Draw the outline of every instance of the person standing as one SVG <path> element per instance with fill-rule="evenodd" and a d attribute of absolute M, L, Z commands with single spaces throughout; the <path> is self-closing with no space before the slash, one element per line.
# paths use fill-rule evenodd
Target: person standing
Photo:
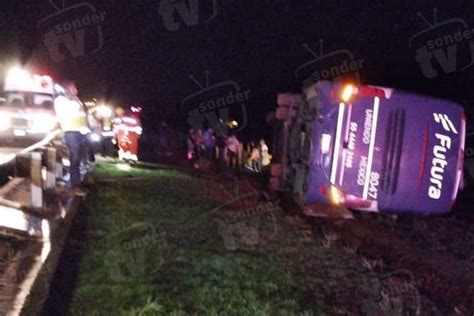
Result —
<path fill-rule="evenodd" d="M 190 128 L 186 139 L 187 147 L 187 159 L 191 161 L 194 159 L 195 153 L 195 133 L 194 129 Z"/>
<path fill-rule="evenodd" d="M 130 161 L 134 162 L 138 161 L 138 142 L 142 133 L 142 129 L 139 117 L 137 112 L 127 111 L 127 112 L 122 108 L 118 108 L 116 112 L 117 116 L 114 120 L 114 127 L 113 129 L 117 143 L 118 149 L 118 155 L 120 160 Z"/>
<path fill-rule="evenodd" d="M 86 141 L 86 135 L 90 133 L 90 130 L 88 126 L 87 117 L 84 107 L 77 95 L 77 89 L 73 83 L 66 83 L 64 86 L 67 96 L 60 96 L 55 99 L 55 111 L 61 128 L 64 133 L 65 141 L 69 152 L 70 168 L 70 184 L 73 189 L 80 193 L 81 180 L 80 167 L 82 159 L 85 155 Z"/>
<path fill-rule="evenodd" d="M 205 133 L 204 136 L 204 143 L 206 155 L 206 158 L 210 160 L 214 160 L 215 146 L 215 139 L 214 134 L 212 128 L 208 128 Z"/>
<path fill-rule="evenodd" d="M 95 116 L 96 113 L 92 111 L 87 111 L 86 116 L 87 114 L 87 119 L 89 128 L 91 132 L 90 134 L 86 135 L 86 142 L 85 157 L 84 159 L 88 168 L 91 164 L 95 163 L 95 153 L 98 152 L 103 153 L 102 146 L 99 148 L 98 144 L 101 145 L 103 141 L 102 140 L 102 127 L 99 120 Z"/>
<path fill-rule="evenodd" d="M 197 143 L 197 133 L 192 127 L 189 131 L 187 139 L 187 156 L 188 160 L 192 162 L 195 169 L 199 169 L 199 159 L 197 151 L 198 146 Z"/>
<path fill-rule="evenodd" d="M 227 148 L 228 162 L 228 166 L 234 168 L 237 166 L 237 159 L 239 155 L 240 149 L 240 144 L 238 140 L 234 134 L 231 134 L 228 138 L 226 142 Z"/>
<path fill-rule="evenodd" d="M 259 147 L 256 146 L 255 142 L 252 141 L 250 147 L 251 147 L 250 162 L 251 170 L 254 172 L 260 172 L 261 170 L 261 152 L 259 148 Z"/>
<path fill-rule="evenodd" d="M 217 150 L 216 153 L 217 163 L 218 169 L 221 170 L 225 168 L 226 164 L 226 159 L 225 155 L 226 151 L 226 137 L 222 132 L 218 132 L 216 138 L 216 146 Z"/>
<path fill-rule="evenodd" d="M 198 129 L 196 135 L 196 147 L 197 159 L 200 160 L 205 154 L 204 134 L 204 133 L 202 129 Z"/>
<path fill-rule="evenodd" d="M 261 139 L 260 142 L 260 156 L 261 162 L 263 167 L 270 165 L 272 157 L 269 153 L 269 150 L 264 139 Z"/>

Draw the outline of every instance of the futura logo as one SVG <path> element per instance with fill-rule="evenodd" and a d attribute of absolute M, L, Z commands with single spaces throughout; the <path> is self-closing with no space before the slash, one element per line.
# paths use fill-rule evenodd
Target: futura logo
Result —
<path fill-rule="evenodd" d="M 360 82 L 360 76 L 359 72 L 363 66 L 364 59 L 356 59 L 355 55 L 350 51 L 346 49 L 340 49 L 332 51 L 328 53 L 323 54 L 323 41 L 321 38 L 320 43 L 320 50 L 319 55 L 314 51 L 310 47 L 306 42 L 303 46 L 314 58 L 299 66 L 295 71 L 295 77 L 299 80 L 303 81 L 303 86 L 306 87 L 321 80 L 340 80 L 349 77 L 357 82 Z"/>
<path fill-rule="evenodd" d="M 234 81 L 225 81 L 212 85 L 209 84 L 209 72 L 206 70 L 206 86 L 202 85 L 192 74 L 188 77 L 198 86 L 200 90 L 185 98 L 182 102 L 181 107 L 187 118 L 189 125 L 196 129 L 204 128 L 206 125 L 218 133 L 226 134 L 227 130 L 227 124 L 230 120 L 234 120 L 238 122 L 239 126 L 235 131 L 239 131 L 245 127 L 247 123 L 247 119 L 246 102 L 249 100 L 250 90 L 241 90 L 240 86 Z"/>
<path fill-rule="evenodd" d="M 435 145 L 433 149 L 433 155 L 432 164 L 430 172 L 430 185 L 428 191 L 429 197 L 433 199 L 440 199 L 442 192 L 444 175 L 448 162 L 447 151 L 451 149 L 452 141 L 451 137 L 443 134 L 436 133 L 435 136 L 439 144 Z M 434 113 L 433 116 L 435 122 L 441 125 L 446 132 L 458 134 L 458 132 L 451 120 L 446 114 Z"/>
<path fill-rule="evenodd" d="M 458 134 L 458 132 L 454 125 L 450 119 L 446 114 L 435 113 L 433 114 L 434 120 L 435 122 L 441 124 L 444 130 L 448 132 L 451 132 L 455 134 Z"/>
<path fill-rule="evenodd" d="M 178 31 L 181 25 L 175 15 L 176 14 L 179 16 L 186 26 L 194 26 L 200 24 L 200 16 L 205 14 L 206 10 L 202 4 L 203 0 L 184 0 L 180 1 L 172 0 L 161 0 L 159 5 L 158 12 L 162 18 L 164 26 L 168 31 Z M 216 17 L 217 13 L 217 0 L 212 0 L 211 7 L 208 11 L 210 11 L 209 17 L 201 23 L 208 23 Z"/>
<path fill-rule="evenodd" d="M 70 6 L 66 6 L 65 0 L 62 0 L 60 6 L 51 0 L 49 2 L 56 12 L 40 20 L 38 24 L 38 28 L 43 35 L 42 41 L 49 52 L 50 58 L 57 63 L 63 61 L 69 57 L 78 58 L 86 55 L 95 53 L 102 48 L 104 43 L 102 27 L 101 25 L 105 20 L 106 13 L 98 11 L 92 4 L 85 2 L 78 3 Z"/>
<path fill-rule="evenodd" d="M 420 65 L 422 73 L 425 77 L 430 79 L 439 76 L 440 71 L 445 74 L 449 74 L 457 71 L 461 71 L 471 67 L 474 63 L 474 29 L 470 28 L 464 19 L 460 18 L 453 18 L 445 20 L 441 22 L 437 22 L 437 9 L 434 7 L 434 14 L 433 23 L 431 23 L 418 11 L 417 16 L 422 19 L 427 26 L 427 28 L 413 35 L 409 40 L 409 47 L 415 47 L 416 51 L 416 60 Z"/>

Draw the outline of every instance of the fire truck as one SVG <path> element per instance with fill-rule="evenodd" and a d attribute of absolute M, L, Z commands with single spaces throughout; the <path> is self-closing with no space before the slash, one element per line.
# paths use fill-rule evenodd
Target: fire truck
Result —
<path fill-rule="evenodd" d="M 2 155 L 1 163 L 5 163 L 14 158 L 16 154 L 26 151 L 30 151 L 38 148 L 45 147 L 53 142 L 57 142 L 61 143 L 61 134 L 55 113 L 54 106 L 54 101 L 57 96 L 66 94 L 65 88 L 53 81 L 51 77 L 46 75 L 32 74 L 22 68 L 16 67 L 8 71 L 5 78 L 3 88 L 0 92 L 0 152 Z"/>
<path fill-rule="evenodd" d="M 64 89 L 59 85 L 54 82 L 50 76 L 32 75 L 26 71 L 20 68 L 13 68 L 8 73 L 5 79 L 3 90 L 0 95 L 0 139 L 2 143 L 14 147 L 29 145 L 33 144 L 42 140 L 50 133 L 59 129 L 54 109 L 54 100 L 56 96 L 65 93 Z"/>

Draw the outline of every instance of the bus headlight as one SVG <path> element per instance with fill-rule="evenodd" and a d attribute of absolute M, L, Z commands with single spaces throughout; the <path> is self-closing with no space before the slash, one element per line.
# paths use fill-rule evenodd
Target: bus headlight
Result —
<path fill-rule="evenodd" d="M 10 117 L 0 113 L 0 131 L 4 131 L 10 128 L 11 124 L 11 120 Z"/>
<path fill-rule="evenodd" d="M 348 85 L 345 85 L 342 91 L 341 96 L 342 101 L 346 103 L 349 102 L 354 94 L 357 94 L 357 89 L 354 85 L 350 84 L 346 84 Z"/>
<path fill-rule="evenodd" d="M 340 205 L 344 203 L 345 201 L 344 195 L 342 191 L 340 189 L 333 185 L 331 185 L 330 188 L 330 199 L 333 205 Z"/>

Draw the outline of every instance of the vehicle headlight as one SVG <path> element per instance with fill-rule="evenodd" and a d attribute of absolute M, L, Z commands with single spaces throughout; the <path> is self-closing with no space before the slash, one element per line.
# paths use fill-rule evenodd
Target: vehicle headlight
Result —
<path fill-rule="evenodd" d="M 111 107 L 104 105 L 102 105 L 97 108 L 97 113 L 99 117 L 104 118 L 111 118 L 113 114 L 113 111 Z"/>
<path fill-rule="evenodd" d="M 355 87 L 351 84 L 347 84 L 343 89 L 341 95 L 341 97 L 342 101 L 346 103 L 350 101 L 353 96 L 356 92 L 357 91 Z"/>
<path fill-rule="evenodd" d="M 0 114 L 0 131 L 3 131 L 9 129 L 11 125 L 11 121 L 10 117 L 5 115 L 6 114 Z"/>
<path fill-rule="evenodd" d="M 330 198 L 331 202 L 335 205 L 340 205 L 344 203 L 345 201 L 344 195 L 342 191 L 340 189 L 333 185 L 331 185 L 330 190 Z"/>
<path fill-rule="evenodd" d="M 39 133 L 52 131 L 56 126 L 56 118 L 51 115 L 46 114 L 42 115 L 39 115 L 34 118 L 32 122 L 31 130 L 34 132 L 38 132 Z"/>

